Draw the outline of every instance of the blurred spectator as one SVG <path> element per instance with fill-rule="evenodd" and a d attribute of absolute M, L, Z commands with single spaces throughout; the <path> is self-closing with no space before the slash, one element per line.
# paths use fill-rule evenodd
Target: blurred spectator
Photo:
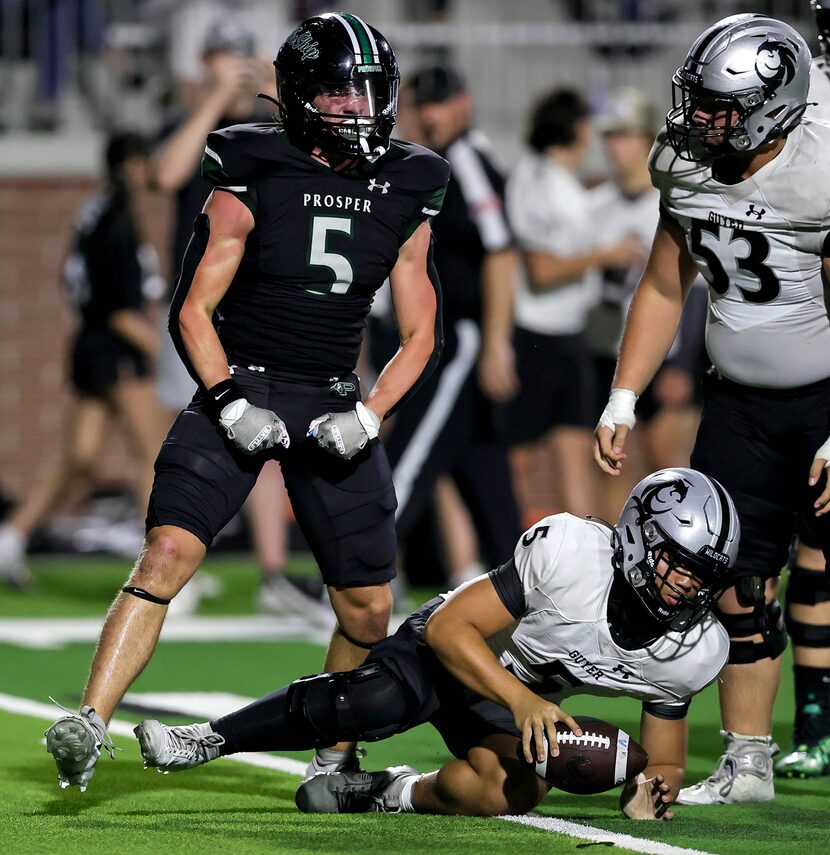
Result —
<path fill-rule="evenodd" d="M 212 77 L 212 70 L 204 64 L 204 52 L 209 51 L 217 33 L 226 33 L 235 27 L 245 34 L 244 51 L 238 41 L 237 48 L 242 55 L 268 57 L 269 68 L 277 47 L 281 44 L 291 27 L 287 11 L 289 4 L 267 0 L 189 0 L 169 3 L 169 65 L 184 107 L 189 110 L 195 108 L 201 100 L 206 79 Z M 220 34 L 219 41 L 225 40 L 225 36 Z"/>
<path fill-rule="evenodd" d="M 413 74 L 408 85 L 414 115 L 424 142 L 451 162 L 452 173 L 441 212 L 431 221 L 435 240 L 434 259 L 442 286 L 444 345 L 441 363 L 419 391 L 415 405 L 401 409 L 386 441 L 399 505 L 396 518 L 399 542 L 404 543 L 424 510 L 433 502 L 436 482 L 444 474 L 451 475 L 472 517 L 487 565 L 494 567 L 510 559 L 520 528 L 503 438 L 501 404 L 515 392 L 511 339 L 513 295 L 516 260 L 511 234 L 503 210 L 504 179 L 471 126 L 472 102 L 460 73 L 449 67 L 430 67 Z M 467 574 L 480 572 L 477 564 L 473 568 L 454 567 L 455 583 Z"/>
<path fill-rule="evenodd" d="M 225 126 L 264 120 L 268 111 L 257 107 L 256 94 L 262 89 L 274 89 L 270 63 L 256 56 L 254 32 L 238 21 L 238 17 L 217 19 L 207 28 L 202 53 L 203 76 L 197 91 L 192 92 L 194 106 L 190 113 L 171 123 L 163 133 L 164 138 L 153 160 L 154 184 L 163 191 L 175 195 L 175 209 L 172 254 L 173 270 L 178 271 L 193 229 L 193 223 L 208 197 L 212 186 L 200 176 L 199 167 L 208 133 Z M 286 493 L 278 465 L 273 461 L 265 464 L 246 505 L 256 554 L 262 575 L 257 601 L 260 609 L 276 613 L 307 613 L 311 609 L 329 612 L 328 606 L 310 597 L 283 574 L 287 560 Z M 196 388 L 174 348 L 167 331 L 163 335 L 158 377 L 158 398 L 169 413 L 168 421 L 190 402 Z M 272 35 L 274 45 L 280 44 L 283 34 L 275 31 Z M 209 4 L 194 4 L 202 10 Z"/>
<path fill-rule="evenodd" d="M 516 307 L 515 352 L 521 390 L 510 406 L 514 470 L 519 484 L 532 483 L 531 474 L 546 471 L 551 482 L 560 484 L 564 510 L 581 517 L 595 511 L 591 455 L 593 444 L 593 374 L 590 353 L 584 333 L 588 312 L 596 298 L 596 267 L 626 267 L 641 256 L 640 242 L 628 236 L 600 249 L 594 245 L 602 231 L 593 217 L 588 194 L 576 174 L 587 152 L 590 138 L 589 108 L 579 91 L 558 88 L 540 98 L 532 113 L 527 141 L 531 151 L 520 161 L 508 184 L 508 210 L 519 246 L 523 250 L 527 274 L 519 290 Z M 538 510 L 525 495 L 522 508 L 526 514 L 538 516 Z M 551 458 L 556 472 L 549 471 Z"/>
<path fill-rule="evenodd" d="M 65 264 L 64 278 L 81 321 L 71 349 L 70 372 L 74 399 L 62 458 L 33 483 L 23 502 L 0 528 L 0 578 L 21 585 L 29 580 L 24 556 L 30 536 L 71 486 L 90 486 L 110 430 L 109 420 L 113 415 L 126 431 L 142 469 L 137 495 L 140 518 L 144 516 L 153 476 L 153 464 L 162 436 L 149 367 L 159 348 L 156 326 L 145 314 L 145 298 L 148 292 L 159 295 L 157 256 L 143 238 L 144 227 L 138 218 L 135 197 L 147 184 L 147 142 L 133 132 L 112 136 L 106 148 L 106 187 L 85 205 L 76 221 L 72 250 Z"/>
<path fill-rule="evenodd" d="M 597 123 L 611 172 L 610 179 L 590 192 L 594 219 L 605 243 L 612 244 L 629 239 L 639 244 L 639 255 L 630 265 L 602 266 L 601 300 L 591 312 L 588 328 L 597 380 L 592 420 L 595 424 L 605 406 L 613 378 L 624 319 L 657 225 L 659 210 L 659 193 L 651 185 L 647 159 L 657 130 L 657 119 L 646 95 L 638 89 L 620 88 L 609 93 L 607 104 Z M 678 338 L 663 368 L 637 402 L 638 421 L 644 429 L 632 439 L 639 440 L 637 463 L 626 467 L 623 479 L 602 479 L 602 492 L 598 506 L 606 519 L 615 519 L 632 486 L 649 472 L 672 466 L 687 466 L 699 419 L 698 405 L 701 376 L 708 366 L 704 343 L 706 288 L 694 287 L 688 297 Z M 699 276 L 696 285 L 706 285 Z"/>

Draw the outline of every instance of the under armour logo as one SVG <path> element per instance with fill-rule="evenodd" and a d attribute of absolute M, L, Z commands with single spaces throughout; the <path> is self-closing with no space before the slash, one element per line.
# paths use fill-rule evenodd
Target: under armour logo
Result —
<path fill-rule="evenodd" d="M 382 184 L 378 183 L 373 177 L 369 182 L 368 186 L 368 190 L 371 191 L 375 189 L 380 189 L 383 195 L 387 194 L 390 186 L 391 186 L 389 182 L 385 182 Z"/>
<path fill-rule="evenodd" d="M 624 667 L 619 663 L 612 671 L 620 673 L 624 680 L 628 680 L 632 674 L 630 672 L 626 671 Z"/>
<path fill-rule="evenodd" d="M 759 221 L 766 212 L 766 209 L 762 208 L 760 210 L 756 210 L 755 204 L 750 204 L 749 208 L 746 212 L 745 216 L 755 216 Z"/>

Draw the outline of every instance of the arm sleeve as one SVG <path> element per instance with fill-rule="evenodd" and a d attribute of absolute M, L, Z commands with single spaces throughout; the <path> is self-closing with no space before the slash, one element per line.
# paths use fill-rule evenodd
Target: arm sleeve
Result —
<path fill-rule="evenodd" d="M 450 146 L 447 156 L 466 203 L 471 220 L 475 223 L 484 250 L 489 253 L 501 251 L 513 247 L 512 234 L 505 214 L 503 178 L 478 150 L 464 137 Z"/>
<path fill-rule="evenodd" d="M 401 240 L 401 246 L 412 235 L 421 223 L 439 214 L 442 208 L 450 175 L 450 164 L 430 151 L 430 156 L 428 160 L 421 159 L 423 170 L 429 176 L 426 181 L 427 187 L 416 195 L 417 206 L 413 220 L 403 232 Z"/>
<path fill-rule="evenodd" d="M 522 535 L 517 543 L 513 558 L 515 567 L 525 595 L 538 588 L 545 588 L 555 573 L 560 551 L 562 547 L 567 523 L 561 514 L 544 518 Z"/>
<path fill-rule="evenodd" d="M 670 720 L 678 720 L 686 717 L 691 701 L 690 697 L 680 701 L 674 702 L 643 702 L 643 710 L 649 714 L 658 718 Z"/>
<path fill-rule="evenodd" d="M 513 559 L 507 562 L 488 574 L 495 589 L 504 606 L 515 619 L 519 619 L 526 611 L 526 605 L 525 594 Z"/>
<path fill-rule="evenodd" d="M 242 201 L 256 217 L 257 199 L 254 175 L 256 166 L 255 159 L 244 151 L 242 144 L 235 138 L 232 130 L 226 129 L 208 135 L 201 165 L 201 174 L 215 189 L 230 193 Z"/>

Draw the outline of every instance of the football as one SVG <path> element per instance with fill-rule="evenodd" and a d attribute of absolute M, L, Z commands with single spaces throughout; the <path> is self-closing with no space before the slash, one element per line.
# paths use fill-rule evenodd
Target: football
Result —
<path fill-rule="evenodd" d="M 645 769 L 648 762 L 648 755 L 637 742 L 624 731 L 611 723 L 595 718 L 583 716 L 574 716 L 583 731 L 583 736 L 577 736 L 563 723 L 556 723 L 557 735 L 560 752 L 558 757 L 550 756 L 547 739 L 545 739 L 545 761 L 534 763 L 536 773 L 555 788 L 574 794 L 596 794 L 615 788 Z M 524 760 L 520 743 L 517 750 L 520 759 Z M 531 741 L 531 749 L 535 754 L 535 743 Z"/>

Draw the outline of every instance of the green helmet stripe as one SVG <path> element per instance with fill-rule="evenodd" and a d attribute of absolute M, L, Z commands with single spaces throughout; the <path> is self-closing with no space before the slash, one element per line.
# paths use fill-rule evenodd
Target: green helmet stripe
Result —
<path fill-rule="evenodd" d="M 354 15 L 349 13 L 342 13 L 341 18 L 350 24 L 357 37 L 362 55 L 362 64 L 378 63 L 378 59 L 376 43 L 368 27 L 361 19 Z"/>

